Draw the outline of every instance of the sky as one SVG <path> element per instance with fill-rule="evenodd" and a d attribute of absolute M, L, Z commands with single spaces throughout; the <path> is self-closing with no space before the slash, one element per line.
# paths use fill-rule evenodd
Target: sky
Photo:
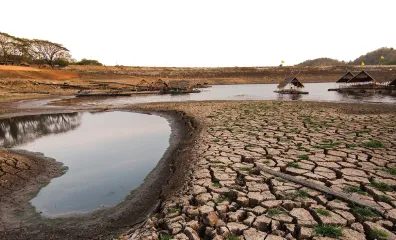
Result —
<path fill-rule="evenodd" d="M 72 56 L 78 60 L 82 58 L 96 59 L 107 65 L 200 67 L 241 66 L 278 66 L 283 59 L 286 65 L 293 65 L 308 59 L 327 57 L 348 61 L 381 47 L 396 47 L 394 26 L 395 0 L 334 0 L 330 1 L 308 0 L 256 0 L 210 0 L 111 0 L 72 0 L 64 1 L 42 0 L 22 0 L 16 1 L 4 0 L 1 4 L 1 19 L 6 20 L 0 22 L 0 31 L 19 37 L 44 39 L 62 44 L 71 51 Z"/>

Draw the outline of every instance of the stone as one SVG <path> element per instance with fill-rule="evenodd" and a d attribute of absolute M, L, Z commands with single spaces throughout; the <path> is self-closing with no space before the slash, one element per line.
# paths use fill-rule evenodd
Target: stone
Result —
<path fill-rule="evenodd" d="M 241 222 L 244 218 L 245 220 L 246 212 L 243 210 L 238 210 L 235 212 L 229 212 L 228 215 L 229 221 L 236 222 Z"/>
<path fill-rule="evenodd" d="M 299 234 L 299 237 L 297 238 L 302 239 L 310 239 L 312 237 L 314 229 L 313 231 L 313 228 L 301 227 Z"/>
<path fill-rule="evenodd" d="M 189 240 L 200 240 L 200 238 L 195 230 L 189 227 L 186 227 L 184 231 L 185 235 L 187 236 Z"/>
<path fill-rule="evenodd" d="M 204 223 L 213 227 L 216 223 L 219 218 L 219 217 L 216 212 L 209 212 L 204 218 Z"/>
<path fill-rule="evenodd" d="M 314 210 L 315 211 L 312 211 L 316 218 L 318 218 L 322 224 L 329 225 L 346 226 L 348 221 L 336 213 L 334 212 L 329 211 L 330 215 L 330 216 L 321 215 Z"/>
<path fill-rule="evenodd" d="M 360 223 L 353 223 L 352 225 L 351 223 L 351 228 L 359 232 L 364 233 L 364 228 L 362 224 Z"/>
<path fill-rule="evenodd" d="M 254 227 L 259 230 L 265 232 L 269 230 L 269 226 L 272 220 L 266 216 L 264 215 L 260 215 L 262 216 L 258 216 L 253 224 Z"/>
<path fill-rule="evenodd" d="M 246 229 L 248 230 L 243 231 L 243 235 L 245 239 L 246 240 L 264 240 L 266 238 L 267 234 L 263 232 L 257 230 L 253 228 Z"/>
<path fill-rule="evenodd" d="M 255 206 L 262 202 L 263 201 L 265 197 L 259 192 L 249 192 L 247 196 L 249 199 L 249 205 L 251 206 Z"/>
<path fill-rule="evenodd" d="M 363 224 L 365 230 L 366 236 L 367 234 L 368 239 L 376 239 L 380 240 L 385 239 L 396 239 L 396 235 L 383 227 L 375 223 L 366 221 Z M 381 237 L 375 232 L 377 232 L 380 231 L 386 235 L 386 237 Z"/>
<path fill-rule="evenodd" d="M 297 220 L 297 224 L 304 226 L 310 226 L 317 225 L 317 223 L 309 212 L 303 208 L 294 208 L 291 212 L 290 210 L 290 215 L 292 215 Z"/>
<path fill-rule="evenodd" d="M 248 226 L 247 226 L 243 224 L 234 222 L 229 222 L 231 223 L 227 223 L 227 226 L 230 232 L 234 235 L 240 235 L 242 231 L 246 230 L 247 228 L 248 230 Z"/>
<path fill-rule="evenodd" d="M 250 216 L 244 220 L 243 223 L 248 226 L 250 227 L 250 225 L 251 227 L 256 217 L 252 216 Z"/>
<path fill-rule="evenodd" d="M 342 232 L 343 234 L 343 235 L 340 239 L 346 240 L 350 240 L 354 239 L 358 240 L 359 239 L 364 239 L 366 238 L 365 234 L 348 228 L 344 228 Z"/>

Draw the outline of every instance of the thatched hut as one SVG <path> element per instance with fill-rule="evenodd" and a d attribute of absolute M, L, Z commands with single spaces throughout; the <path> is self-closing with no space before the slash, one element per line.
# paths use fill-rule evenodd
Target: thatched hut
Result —
<path fill-rule="evenodd" d="M 160 79 L 159 79 L 155 82 L 153 82 L 151 86 L 153 90 L 160 91 L 164 91 L 168 89 L 169 87 L 169 85 L 164 81 Z"/>
<path fill-rule="evenodd" d="M 192 87 L 191 86 L 189 81 L 185 80 L 181 80 L 179 81 L 173 81 L 170 86 L 171 89 L 174 90 L 184 91 L 191 90 Z"/>
<path fill-rule="evenodd" d="M 387 85 L 392 86 L 396 87 L 396 77 L 395 80 L 392 81 Z"/>
<path fill-rule="evenodd" d="M 308 94 L 308 92 L 301 91 L 301 89 L 305 87 L 296 77 L 288 77 L 286 78 L 276 87 L 280 90 L 275 91 L 276 93 L 285 94 Z"/>
<path fill-rule="evenodd" d="M 363 70 L 364 71 L 362 71 L 348 81 L 348 82 L 346 83 L 363 84 L 375 83 L 376 81 L 372 76 Z"/>
<path fill-rule="evenodd" d="M 135 90 L 138 91 L 146 91 L 150 90 L 151 84 L 145 80 L 144 79 L 142 80 L 135 86 Z"/>
<path fill-rule="evenodd" d="M 286 77 L 277 87 L 277 88 L 282 90 L 286 87 L 290 87 L 290 89 L 295 89 L 304 88 L 304 85 L 295 77 Z"/>
<path fill-rule="evenodd" d="M 355 75 L 349 71 L 339 79 L 336 83 L 339 84 L 343 84 L 347 83 L 350 80 L 355 77 Z"/>

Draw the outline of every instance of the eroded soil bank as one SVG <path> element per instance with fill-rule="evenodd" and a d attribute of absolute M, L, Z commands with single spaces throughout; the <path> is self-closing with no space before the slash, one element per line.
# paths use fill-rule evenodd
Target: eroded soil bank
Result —
<path fill-rule="evenodd" d="M 130 239 L 319 239 L 396 239 L 395 231 L 396 215 L 396 144 L 396 105 L 293 102 L 213 102 L 143 105 L 143 109 L 157 109 L 182 110 L 199 120 L 203 128 L 191 151 L 191 158 L 185 160 L 185 166 L 188 170 L 187 180 L 171 195 L 167 195 L 159 211 L 148 218 L 142 227 L 127 232 L 122 238 Z"/>
<path fill-rule="evenodd" d="M 26 152 L 13 152 L 2 149 L 0 157 L 1 170 L 0 175 L 1 190 L 0 221 L 0 239 L 110 239 L 122 232 L 141 222 L 154 210 L 161 200 L 161 196 L 169 191 L 167 183 L 175 167 L 179 167 L 175 161 L 183 156 L 187 157 L 183 150 L 189 145 L 197 126 L 194 121 L 180 112 L 175 111 L 161 112 L 145 111 L 144 113 L 153 113 L 168 119 L 171 125 L 172 131 L 169 147 L 157 165 L 148 175 L 141 186 L 133 191 L 124 201 L 115 207 L 95 212 L 87 215 L 64 218 L 48 219 L 42 217 L 34 211 L 33 207 L 28 202 L 38 191 L 42 187 L 49 183 L 50 179 L 62 175 L 62 164 L 39 154 L 34 154 Z"/>

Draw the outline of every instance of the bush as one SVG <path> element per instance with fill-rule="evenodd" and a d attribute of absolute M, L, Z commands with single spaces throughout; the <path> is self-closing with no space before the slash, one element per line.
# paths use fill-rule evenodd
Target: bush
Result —
<path fill-rule="evenodd" d="M 96 60 L 91 59 L 87 59 L 83 58 L 81 61 L 74 63 L 77 65 L 83 65 L 98 66 L 103 66 L 103 64 Z"/>

